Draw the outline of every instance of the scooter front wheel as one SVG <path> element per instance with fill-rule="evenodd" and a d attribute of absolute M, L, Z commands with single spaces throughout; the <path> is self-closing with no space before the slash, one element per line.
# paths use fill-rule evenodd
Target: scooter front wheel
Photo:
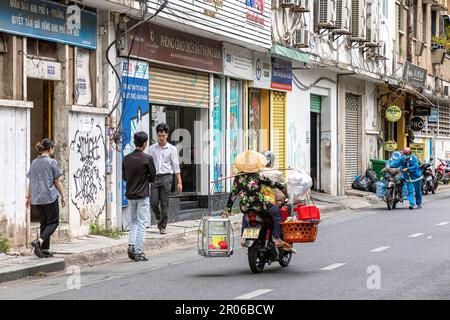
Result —
<path fill-rule="evenodd" d="M 255 244 L 248 248 L 248 260 L 250 268 L 253 273 L 260 273 L 264 270 L 265 264 L 265 263 L 264 259 L 261 259 L 260 254 L 259 245 Z"/>
<path fill-rule="evenodd" d="M 290 262 L 292 257 L 292 253 L 290 252 L 283 252 L 279 254 L 282 255 L 279 260 L 279 264 L 283 267 L 287 267 L 288 266 Z"/>

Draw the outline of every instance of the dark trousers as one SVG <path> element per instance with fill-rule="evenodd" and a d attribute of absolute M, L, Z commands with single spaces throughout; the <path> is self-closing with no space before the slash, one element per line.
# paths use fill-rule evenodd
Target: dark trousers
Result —
<path fill-rule="evenodd" d="M 274 225 L 273 236 L 276 239 L 281 238 L 281 224 L 280 226 L 281 221 L 280 208 L 277 206 L 273 206 L 269 208 L 265 212 L 264 214 L 268 214 L 272 217 Z M 241 236 L 243 233 L 244 229 L 248 227 L 248 223 L 244 214 L 243 218 L 241 232 Z"/>
<path fill-rule="evenodd" d="M 170 192 L 172 187 L 173 179 L 173 175 L 169 174 L 163 175 L 156 176 L 155 180 L 151 186 L 151 208 L 155 216 L 158 221 L 158 228 L 161 229 L 166 228 L 168 220 L 168 210 L 169 206 Z"/>
<path fill-rule="evenodd" d="M 38 211 L 40 215 L 40 237 L 43 241 L 42 245 L 42 249 L 48 250 L 50 247 L 50 239 L 51 235 L 55 232 L 59 224 L 59 209 L 58 198 L 53 203 L 41 205 L 35 205 L 35 207 Z"/>

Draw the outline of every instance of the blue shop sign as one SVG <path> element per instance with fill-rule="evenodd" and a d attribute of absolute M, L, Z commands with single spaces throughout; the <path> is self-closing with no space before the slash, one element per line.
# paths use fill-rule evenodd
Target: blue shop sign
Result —
<path fill-rule="evenodd" d="M 428 123 L 437 123 L 439 119 L 439 117 L 438 108 L 431 108 L 431 113 L 429 117 L 428 115 Z"/>
<path fill-rule="evenodd" d="M 76 6 L 68 6 L 48 1 L 40 0 L 0 0 L 0 31 L 17 35 L 57 42 L 90 49 L 96 49 L 96 14 L 80 9 Z"/>
<path fill-rule="evenodd" d="M 272 57 L 272 69 L 271 88 L 279 90 L 290 91 L 292 90 L 292 63 L 290 60 L 286 60 L 278 58 Z"/>

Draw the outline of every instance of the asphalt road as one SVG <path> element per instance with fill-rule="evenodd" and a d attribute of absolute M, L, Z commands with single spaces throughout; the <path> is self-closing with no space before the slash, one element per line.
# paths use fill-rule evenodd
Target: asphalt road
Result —
<path fill-rule="evenodd" d="M 190 246 L 150 255 L 150 261 L 138 263 L 126 260 L 114 264 L 82 268 L 80 274 L 59 274 L 40 279 L 22 280 L 0 285 L 0 299 L 199 299 L 266 299 L 270 300 L 289 299 L 450 299 L 450 192 L 424 197 L 427 201 L 421 209 L 409 210 L 406 205 L 389 212 L 382 203 L 369 209 L 342 213 L 321 222 L 316 243 L 296 244 L 297 252 L 287 268 L 282 268 L 277 263 L 267 266 L 263 274 L 253 275 L 249 269 L 246 249 L 238 248 L 231 258 L 203 258 L 197 254 L 196 247 Z M 79 290 L 77 279 L 81 279 Z"/>

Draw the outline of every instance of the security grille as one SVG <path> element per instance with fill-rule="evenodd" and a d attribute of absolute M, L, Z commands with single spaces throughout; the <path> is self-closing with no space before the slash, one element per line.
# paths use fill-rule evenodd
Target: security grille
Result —
<path fill-rule="evenodd" d="M 351 94 L 346 94 L 345 109 L 345 185 L 347 189 L 351 188 L 351 185 L 354 180 L 355 176 L 359 174 L 359 166 L 360 134 L 359 130 L 360 126 L 359 105 L 359 97 Z"/>

